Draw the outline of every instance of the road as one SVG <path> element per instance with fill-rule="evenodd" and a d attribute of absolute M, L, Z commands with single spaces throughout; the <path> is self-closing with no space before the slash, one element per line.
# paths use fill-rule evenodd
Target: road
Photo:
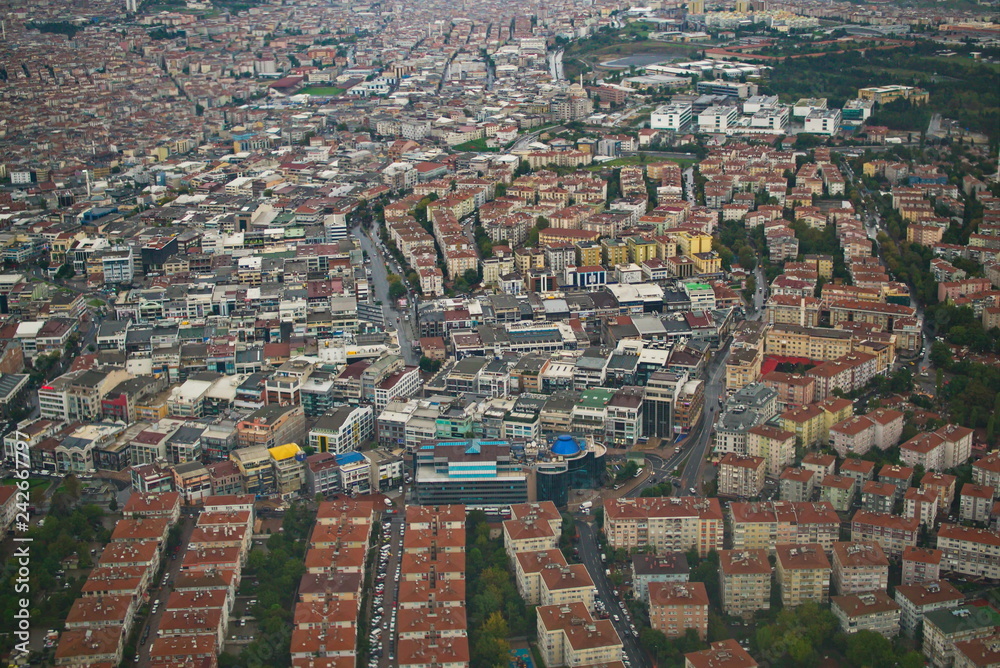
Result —
<path fill-rule="evenodd" d="M 139 658 L 137 662 L 134 657 L 123 657 L 123 664 L 132 663 L 141 668 L 145 668 L 150 665 L 149 659 L 151 646 L 157 637 L 157 631 L 161 618 L 166 610 L 169 597 L 173 590 L 172 584 L 179 573 L 185 552 L 196 524 L 197 517 L 183 513 L 180 519 L 181 533 L 178 551 L 175 558 L 165 552 L 162 558 L 163 571 L 155 576 L 157 579 L 150 583 L 147 598 L 151 611 L 138 637 L 136 652 Z M 159 601 L 156 613 L 151 612 L 154 601 Z M 161 586 L 163 575 L 167 576 L 167 584 Z"/>
<path fill-rule="evenodd" d="M 695 489 L 695 495 L 701 495 L 701 472 L 710 442 L 716 417 L 721 410 L 719 398 L 723 396 L 725 391 L 724 383 L 726 362 L 730 353 L 730 343 L 728 340 L 724 347 L 713 356 L 708 365 L 702 418 L 692 430 L 685 441 L 685 448 L 690 454 L 681 477 L 681 489 L 687 494 L 690 487 Z"/>
<path fill-rule="evenodd" d="M 373 620 L 372 611 L 380 607 L 384 609 L 378 626 L 381 630 L 382 646 L 378 665 L 388 668 L 395 662 L 387 657 L 391 654 L 395 656 L 396 645 L 395 626 L 390 634 L 390 622 L 396 614 L 399 585 L 395 578 L 395 572 L 402 559 L 402 535 L 403 515 L 385 515 L 385 522 L 392 528 L 387 542 L 379 541 L 379 551 L 383 545 L 389 545 L 388 557 L 384 571 L 384 578 L 380 573 L 380 562 L 377 561 L 374 597 L 369 598 L 368 620 Z M 379 594 L 377 589 L 381 585 L 385 590 Z"/>
<path fill-rule="evenodd" d="M 554 81 L 560 81 L 564 79 L 563 60 L 564 48 L 548 53 L 548 62 L 550 74 Z"/>
<path fill-rule="evenodd" d="M 697 160 L 698 156 L 692 153 L 669 151 L 645 150 L 640 151 L 622 151 L 620 156 L 625 157 L 634 156 L 640 153 L 651 156 L 660 157 L 666 159 Z"/>
<path fill-rule="evenodd" d="M 652 668 L 638 641 L 632 634 L 628 623 L 624 605 L 621 598 L 615 594 L 612 586 L 605 574 L 605 568 L 600 559 L 600 549 L 597 541 L 596 528 L 591 522 L 577 521 L 580 535 L 579 546 L 580 558 L 594 581 L 600 599 L 606 604 L 608 613 L 612 616 L 611 620 L 622 641 L 625 654 L 635 668 Z M 616 614 L 620 618 L 617 623 L 613 619 Z"/>
<path fill-rule="evenodd" d="M 401 352 L 407 364 L 416 365 L 419 361 L 419 357 L 412 347 L 412 341 L 417 337 L 413 329 L 417 317 L 410 311 L 410 320 L 406 321 L 404 316 L 408 314 L 400 311 L 388 296 L 388 276 L 389 270 L 386 265 L 388 255 L 378 247 L 368 231 L 364 231 L 359 227 L 353 227 L 352 234 L 359 239 L 362 249 L 366 252 L 368 265 L 372 271 L 372 278 L 370 282 L 375 292 L 375 299 L 381 302 L 384 322 L 387 327 L 393 327 L 397 329 Z M 400 269 L 390 256 L 388 260 L 394 273 L 399 273 Z"/>

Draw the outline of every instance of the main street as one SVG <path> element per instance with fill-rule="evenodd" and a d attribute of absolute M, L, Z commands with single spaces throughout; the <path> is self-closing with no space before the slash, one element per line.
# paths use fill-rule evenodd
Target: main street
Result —
<path fill-rule="evenodd" d="M 412 347 L 412 342 L 417 337 L 412 328 L 416 325 L 415 317 L 410 312 L 402 313 L 388 295 L 388 270 L 386 264 L 387 253 L 383 252 L 367 231 L 355 226 L 352 230 L 352 235 L 358 238 L 367 256 L 366 266 L 370 268 L 372 272 L 370 283 L 375 295 L 375 300 L 380 301 L 385 326 L 391 328 L 396 328 L 402 355 L 408 365 L 417 365 L 419 357 Z M 398 267 L 392 266 L 396 274 L 400 271 Z M 412 317 L 408 322 L 405 317 L 408 313 Z M 411 291 L 411 300 L 415 298 Z M 389 262 L 396 262 L 390 257 Z"/>
<path fill-rule="evenodd" d="M 692 487 L 695 495 L 701 495 L 701 472 L 712 434 L 716 417 L 721 410 L 720 398 L 724 395 L 724 380 L 725 368 L 730 352 L 730 345 L 728 340 L 724 347 L 713 356 L 709 363 L 704 394 L 704 404 L 702 418 L 692 430 L 685 441 L 685 450 L 690 453 L 680 479 L 682 494 L 689 494 Z"/>
<path fill-rule="evenodd" d="M 616 594 L 605 573 L 605 565 L 601 562 L 596 527 L 590 522 L 579 521 L 577 525 L 580 534 L 579 547 L 579 556 L 594 581 L 598 598 L 605 603 L 608 614 L 611 615 L 611 621 L 622 641 L 624 652 L 632 666 L 639 668 L 651 668 L 646 656 L 642 650 L 636 637 L 632 634 L 629 621 L 631 617 L 626 614 L 622 599 Z M 618 616 L 618 622 L 614 621 L 614 616 Z"/>

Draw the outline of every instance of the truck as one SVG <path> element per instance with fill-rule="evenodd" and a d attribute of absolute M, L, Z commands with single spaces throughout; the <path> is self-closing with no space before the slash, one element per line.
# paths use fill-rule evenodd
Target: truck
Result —
<path fill-rule="evenodd" d="M 602 563 L 606 563 L 607 562 L 607 558 L 605 553 L 601 553 L 600 558 L 601 556 L 601 561 Z"/>
<path fill-rule="evenodd" d="M 587 501 L 580 504 L 580 512 L 586 513 L 590 511 L 593 505 L 593 501 Z"/>

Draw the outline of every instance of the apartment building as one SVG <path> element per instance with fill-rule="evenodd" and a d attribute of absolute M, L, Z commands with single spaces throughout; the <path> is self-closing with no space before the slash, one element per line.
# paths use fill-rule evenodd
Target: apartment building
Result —
<path fill-rule="evenodd" d="M 887 513 L 876 513 L 861 509 L 856 512 L 851 522 L 851 540 L 855 542 L 878 542 L 886 554 L 893 558 L 900 558 L 906 546 L 915 546 L 919 535 L 920 522 L 915 518 L 905 518 Z"/>
<path fill-rule="evenodd" d="M 768 557 L 767 549 L 755 550 L 723 550 L 719 552 L 720 563 L 719 570 L 723 609 L 727 614 L 747 618 L 752 617 L 756 611 L 769 609 L 770 602 L 772 569 Z"/>
<path fill-rule="evenodd" d="M 1000 579 L 1000 534 L 992 530 L 966 527 L 953 524 L 943 523 L 938 530 L 936 547 L 942 551 L 942 566 L 944 570 L 968 576 L 988 578 L 994 580 Z"/>
<path fill-rule="evenodd" d="M 718 495 L 746 498 L 759 496 L 764 486 L 766 469 L 766 460 L 762 457 L 738 455 L 734 453 L 727 453 L 718 464 Z"/>
<path fill-rule="evenodd" d="M 777 477 L 785 467 L 792 463 L 795 457 L 795 433 L 774 427 L 767 424 L 762 424 L 749 428 L 746 433 L 747 449 L 747 455 L 765 458 L 766 464 L 766 477 Z"/>
<path fill-rule="evenodd" d="M 847 330 L 800 326 L 796 324 L 775 323 L 769 331 L 765 341 L 765 354 L 806 358 L 819 361 L 830 361 L 852 353 L 853 334 Z"/>
<path fill-rule="evenodd" d="M 700 556 L 705 556 L 710 551 L 723 549 L 723 515 L 718 499 L 706 499 L 695 497 L 612 498 L 605 501 L 605 518 L 604 531 L 610 545 L 615 548 L 629 549 L 647 546 L 651 546 L 657 554 L 675 551 L 697 550 Z"/>
<path fill-rule="evenodd" d="M 938 580 L 909 584 L 903 584 L 895 586 L 894 597 L 900 608 L 900 627 L 904 634 L 910 637 L 915 636 L 923 621 L 925 614 L 934 610 L 958 607 L 964 600 L 964 596 L 961 592 L 948 582 L 943 580 Z"/>
<path fill-rule="evenodd" d="M 777 545 L 776 550 L 776 570 L 777 582 L 781 589 L 782 602 L 785 607 L 794 607 L 811 600 L 821 604 L 825 603 L 829 594 L 831 574 L 831 565 L 820 543 L 802 545 Z"/>
<path fill-rule="evenodd" d="M 914 584 L 924 582 L 940 580 L 940 570 L 943 554 L 940 549 L 909 546 L 904 549 L 902 557 L 902 584 Z"/>
<path fill-rule="evenodd" d="M 685 661 L 684 668 L 757 668 L 758 664 L 746 650 L 733 638 L 712 643 L 708 649 L 685 654 Z"/>
<path fill-rule="evenodd" d="M 854 478 L 836 475 L 827 475 L 820 483 L 820 499 L 828 502 L 839 512 L 848 512 L 855 497 L 856 482 Z"/>
<path fill-rule="evenodd" d="M 995 489 L 1000 489 L 1000 451 L 993 451 L 974 462 L 972 466 L 973 480 L 976 484 L 993 487 Z"/>
<path fill-rule="evenodd" d="M 900 630 L 900 606 L 884 590 L 863 593 L 835 596 L 831 597 L 831 609 L 843 632 L 850 634 L 865 630 L 877 633 L 887 638 L 897 636 Z"/>
<path fill-rule="evenodd" d="M 656 555 L 642 553 L 633 555 L 631 564 L 632 578 L 632 586 L 635 597 L 640 600 L 647 601 L 649 584 L 655 582 L 689 582 L 690 568 L 685 553 L 677 551 Z"/>
<path fill-rule="evenodd" d="M 891 513 L 894 508 L 897 491 L 897 487 L 891 484 L 872 480 L 865 483 L 862 489 L 861 500 L 861 505 L 863 509 L 871 512 L 882 513 Z"/>
<path fill-rule="evenodd" d="M 284 405 L 270 404 L 258 409 L 237 423 L 237 440 L 240 447 L 262 446 L 268 448 L 289 443 L 305 443 L 305 415 L 301 405 Z"/>
<path fill-rule="evenodd" d="M 816 475 L 813 471 L 800 468 L 786 468 L 779 477 L 779 492 L 782 500 L 790 502 L 806 502 L 811 500 L 815 484 Z"/>
<path fill-rule="evenodd" d="M 887 464 L 881 467 L 878 474 L 878 481 L 895 486 L 894 499 L 902 499 L 906 489 L 910 487 L 914 474 L 914 468 L 906 466 L 892 465 Z"/>
<path fill-rule="evenodd" d="M 997 668 L 1000 664 L 1000 635 L 955 642 L 954 668 Z"/>
<path fill-rule="evenodd" d="M 535 552 L 558 548 L 559 535 L 548 522 L 537 518 L 532 517 L 507 520 L 503 522 L 503 532 L 504 544 L 508 554 L 512 559 L 518 552 Z"/>
<path fill-rule="evenodd" d="M 954 503 L 957 489 L 957 479 L 954 475 L 943 473 L 929 471 L 924 474 L 920 481 L 920 489 L 922 489 L 930 491 L 938 496 L 938 506 L 939 512 L 950 512 Z"/>
<path fill-rule="evenodd" d="M 731 530 L 734 550 L 746 550 L 763 549 L 773 553 L 778 544 L 799 544 L 820 543 L 827 552 L 839 538 L 841 521 L 832 505 L 826 502 L 798 503 L 777 501 L 773 502 L 730 503 L 728 521 Z"/>
<path fill-rule="evenodd" d="M 995 495 L 995 487 L 971 483 L 965 483 L 960 492 L 960 516 L 963 521 L 988 522 Z"/>
<path fill-rule="evenodd" d="M 864 487 L 865 483 L 874 479 L 876 463 L 855 458 L 849 458 L 842 461 L 840 465 L 839 475 L 854 478 L 856 482 L 856 490 L 860 491 Z"/>
<path fill-rule="evenodd" d="M 610 620 L 594 620 L 584 604 L 578 602 L 567 605 L 541 606 L 536 609 L 537 642 L 545 665 L 554 668 L 562 666 L 579 666 L 620 662 L 622 657 L 622 643 Z"/>
<path fill-rule="evenodd" d="M 875 591 L 883 591 L 888 587 L 889 562 L 880 544 L 872 542 L 835 542 L 832 551 L 832 587 L 840 595 L 844 595 Z"/>
<path fill-rule="evenodd" d="M 693 583 L 650 583 L 648 588 L 650 623 L 652 628 L 661 632 L 668 638 L 682 637 L 688 629 L 696 630 L 702 641 L 707 637 L 709 600 L 705 585 L 699 582 Z"/>
<path fill-rule="evenodd" d="M 916 518 L 921 524 L 933 529 L 938 511 L 938 496 L 928 489 L 911 488 L 907 489 L 903 499 L 903 516 L 909 518 Z"/>
<path fill-rule="evenodd" d="M 939 609 L 926 612 L 924 616 L 922 651 L 932 668 L 947 668 L 953 665 L 955 654 L 955 643 L 989 637 L 1000 631 L 1000 613 L 987 606 L 962 605 L 953 608 Z"/>
<path fill-rule="evenodd" d="M 594 602 L 594 583 L 584 564 L 575 564 L 556 567 L 549 567 L 542 569 L 539 575 L 539 599 L 541 605 L 563 605 L 582 601 L 588 610 L 593 610 Z"/>

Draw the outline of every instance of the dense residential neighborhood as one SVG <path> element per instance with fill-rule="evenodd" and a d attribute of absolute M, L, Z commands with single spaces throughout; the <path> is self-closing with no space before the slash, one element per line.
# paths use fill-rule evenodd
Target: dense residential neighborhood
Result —
<path fill-rule="evenodd" d="M 214 0 L 65 0 L 30 6 L 7 1 L 0 29 L 0 448 L 0 553 L 10 566 L 0 578 L 0 655 L 7 666 L 394 668 L 753 668 L 757 666 L 990 668 L 1000 665 L 1000 21 L 995 4 L 756 0 L 621 3 L 616 0 L 364 4 Z"/>

